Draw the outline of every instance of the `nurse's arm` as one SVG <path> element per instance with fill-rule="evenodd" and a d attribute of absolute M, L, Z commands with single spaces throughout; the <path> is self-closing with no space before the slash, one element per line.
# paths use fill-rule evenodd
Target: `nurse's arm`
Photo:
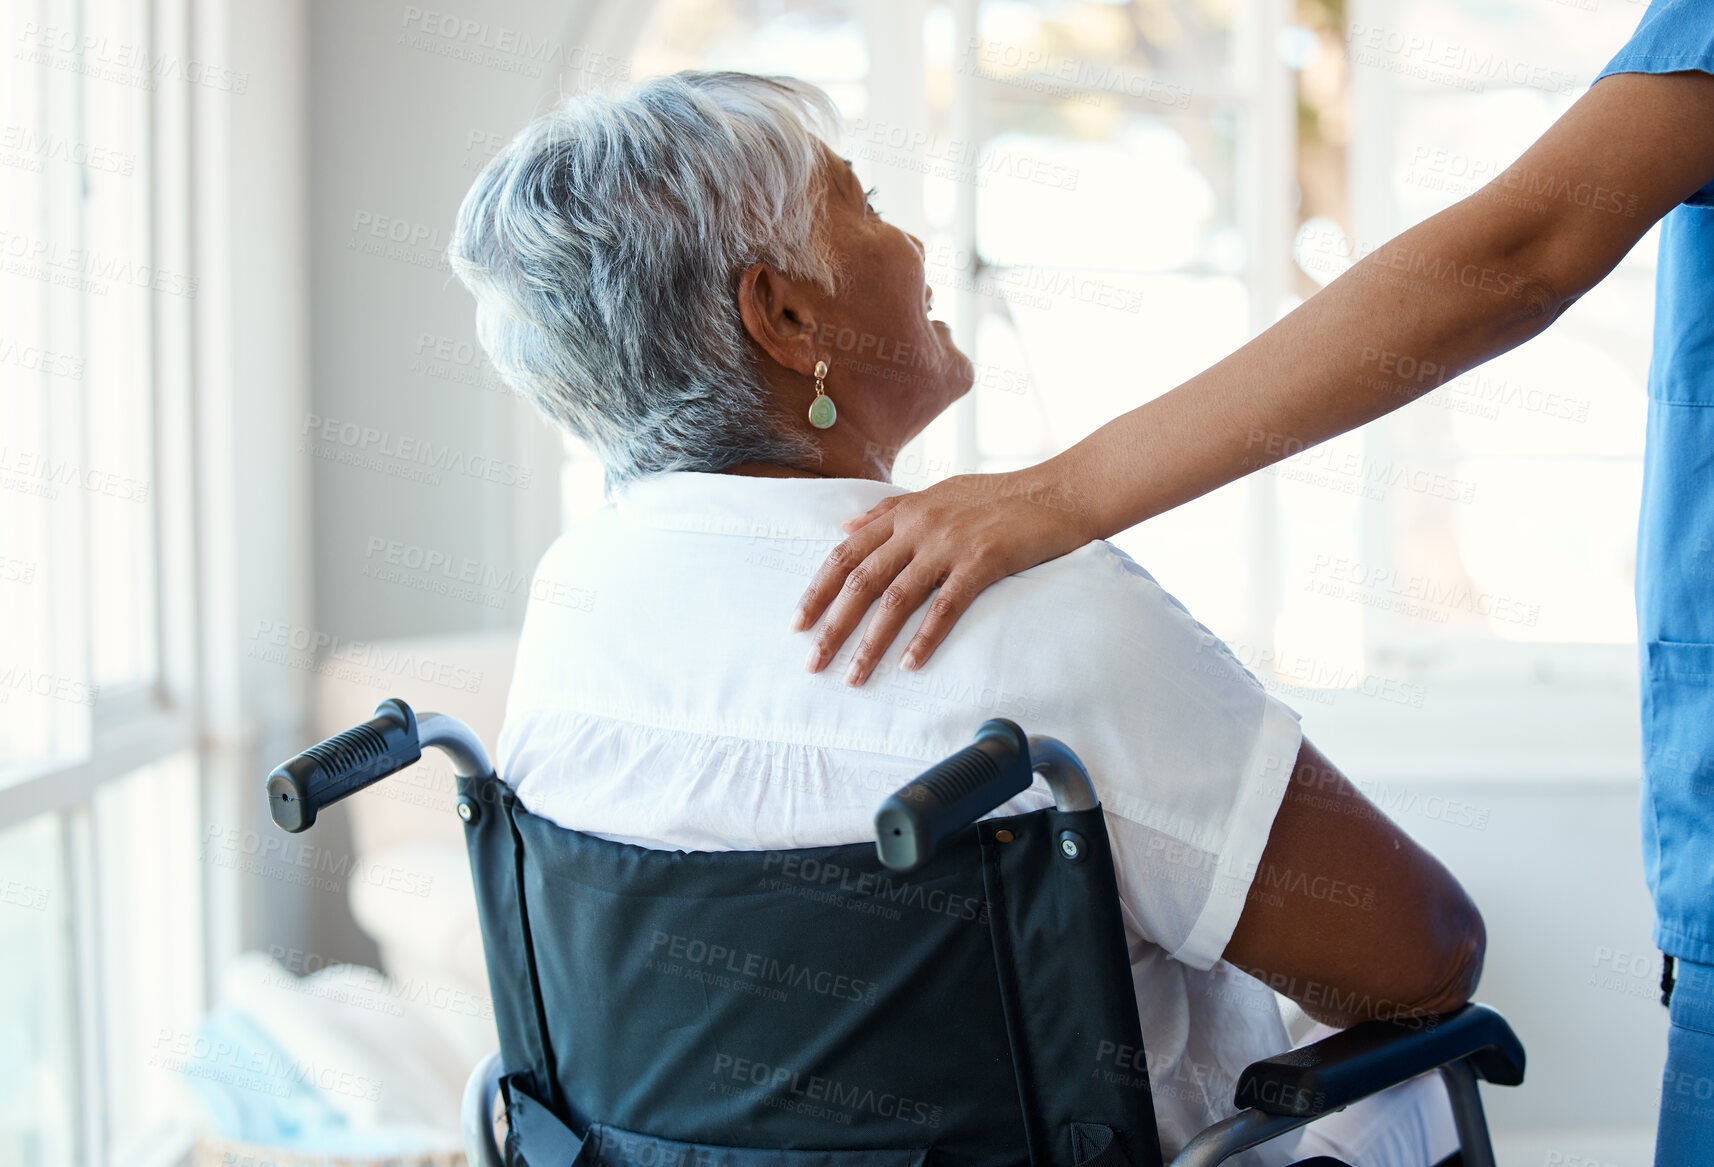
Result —
<path fill-rule="evenodd" d="M 1103 537 L 1398 408 L 1445 382 L 1539 334 L 1613 269 L 1655 222 L 1714 178 L 1714 75 L 1617 74 L 1599 82 L 1508 169 L 1478 192 L 1382 245 L 1274 327 L 1198 377 L 1098 430 L 1072 464 L 1084 483 L 1114 483 L 1093 499 Z"/>
<path fill-rule="evenodd" d="M 854 656 L 853 673 L 865 678 L 912 612 L 940 588 L 908 650 L 917 665 L 926 660 L 979 591 L 995 580 L 1119 531 L 1398 408 L 1463 372 L 1537 335 L 1612 269 L 1658 219 L 1714 178 L 1714 75 L 1689 73 L 1612 75 L 1595 84 L 1512 167 L 1479 191 L 1379 247 L 1263 334 L 1188 382 L 1109 423 L 1073 447 L 1039 465 L 1005 475 L 964 476 L 885 502 L 829 556 L 800 603 L 799 626 L 807 627 L 827 611 L 815 638 L 822 661 L 830 660 L 877 598 L 882 600 Z"/>
<path fill-rule="evenodd" d="M 1467 1002 L 1479 979 L 1486 953 L 1482 916 L 1455 877 L 1372 804 L 1311 744 L 1305 739 L 1224 959 L 1289 997 L 1315 1019 L 1340 1028 L 1374 1018 L 1420 1025 L 1423 1017 L 1452 1011 Z"/>

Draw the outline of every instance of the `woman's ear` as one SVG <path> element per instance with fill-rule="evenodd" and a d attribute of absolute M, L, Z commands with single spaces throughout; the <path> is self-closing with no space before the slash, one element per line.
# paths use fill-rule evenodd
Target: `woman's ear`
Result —
<path fill-rule="evenodd" d="M 741 275 L 737 291 L 738 306 L 743 326 L 753 342 L 781 367 L 809 376 L 817 359 L 814 340 L 817 327 L 815 316 L 816 306 L 809 289 L 785 277 L 765 263 L 758 262 L 749 266 Z"/>

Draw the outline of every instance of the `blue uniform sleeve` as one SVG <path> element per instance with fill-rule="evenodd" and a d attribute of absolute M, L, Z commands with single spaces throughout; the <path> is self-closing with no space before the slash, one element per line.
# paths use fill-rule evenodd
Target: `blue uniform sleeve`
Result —
<path fill-rule="evenodd" d="M 1652 0 L 1631 38 L 1597 76 L 1595 82 L 1615 73 L 1659 73 L 1698 71 L 1714 74 L 1714 3 L 1709 0 Z M 1691 205 L 1714 205 L 1714 182 L 1684 200 Z"/>
<path fill-rule="evenodd" d="M 1660 73 L 1693 70 L 1714 73 L 1714 7 L 1705 0 L 1653 0 L 1641 19 L 1632 37 L 1595 79 L 1623 72 Z"/>

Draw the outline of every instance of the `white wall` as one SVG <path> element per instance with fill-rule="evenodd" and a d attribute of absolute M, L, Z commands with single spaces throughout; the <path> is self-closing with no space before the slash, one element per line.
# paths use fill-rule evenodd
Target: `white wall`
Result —
<path fill-rule="evenodd" d="M 361 639 L 501 627 L 520 621 L 529 577 L 557 522 L 557 446 L 545 424 L 511 394 L 450 379 L 482 376 L 485 368 L 475 357 L 472 302 L 441 259 L 458 205 L 491 148 L 544 106 L 558 73 L 520 55 L 480 47 L 506 30 L 562 45 L 568 5 L 506 0 L 447 12 L 486 23 L 488 30 L 448 37 L 425 31 L 416 6 L 399 3 L 353 4 L 322 0 L 310 8 L 309 58 L 311 331 L 313 342 L 311 413 L 376 432 L 368 447 L 319 440 L 319 453 L 358 458 L 412 439 L 451 451 L 454 460 L 498 459 L 502 476 L 528 486 L 506 485 L 444 468 L 435 486 L 394 474 L 423 464 L 381 453 L 375 462 L 386 469 L 360 468 L 305 454 L 312 472 L 317 628 L 336 637 Z M 374 540 L 398 540 L 406 555 L 445 556 L 454 576 L 405 569 L 403 581 L 379 582 L 363 569 L 390 566 L 370 549 Z M 453 584 L 465 568 L 492 584 L 465 598 L 436 594 L 416 584 Z M 460 58 L 459 54 L 489 55 L 503 67 Z M 469 362 L 434 359 L 437 348 Z"/>
<path fill-rule="evenodd" d="M 1496 783 L 1454 784 L 1421 792 L 1461 798 L 1490 810 L 1487 828 L 1481 832 L 1451 822 L 1401 815 L 1409 829 L 1459 876 L 1483 911 L 1489 934 L 1488 966 L 1477 996 L 1505 1013 L 1529 1053 L 1526 1086 L 1486 1092 L 1495 1129 L 1566 1130 L 1561 1152 L 1576 1153 L 1575 1128 L 1652 1128 L 1665 1054 L 1666 1012 L 1658 1003 L 1659 955 L 1650 945 L 1652 910 L 1641 873 L 1635 783 L 1617 782 L 1553 790 Z"/>

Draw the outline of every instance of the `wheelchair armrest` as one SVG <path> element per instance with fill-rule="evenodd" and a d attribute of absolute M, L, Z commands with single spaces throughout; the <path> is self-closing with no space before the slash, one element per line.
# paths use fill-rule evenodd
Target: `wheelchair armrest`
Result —
<path fill-rule="evenodd" d="M 1329 1113 L 1428 1071 L 1466 1059 L 1477 1076 L 1496 1085 L 1516 1086 L 1523 1081 L 1525 1064 L 1524 1048 L 1502 1016 L 1488 1006 L 1472 1003 L 1451 1014 L 1421 1017 L 1422 1028 L 1408 1029 L 1387 1021 L 1364 1022 L 1314 1043 L 1252 1064 L 1239 1076 L 1234 1104 L 1273 1115 L 1306 1118 Z"/>

